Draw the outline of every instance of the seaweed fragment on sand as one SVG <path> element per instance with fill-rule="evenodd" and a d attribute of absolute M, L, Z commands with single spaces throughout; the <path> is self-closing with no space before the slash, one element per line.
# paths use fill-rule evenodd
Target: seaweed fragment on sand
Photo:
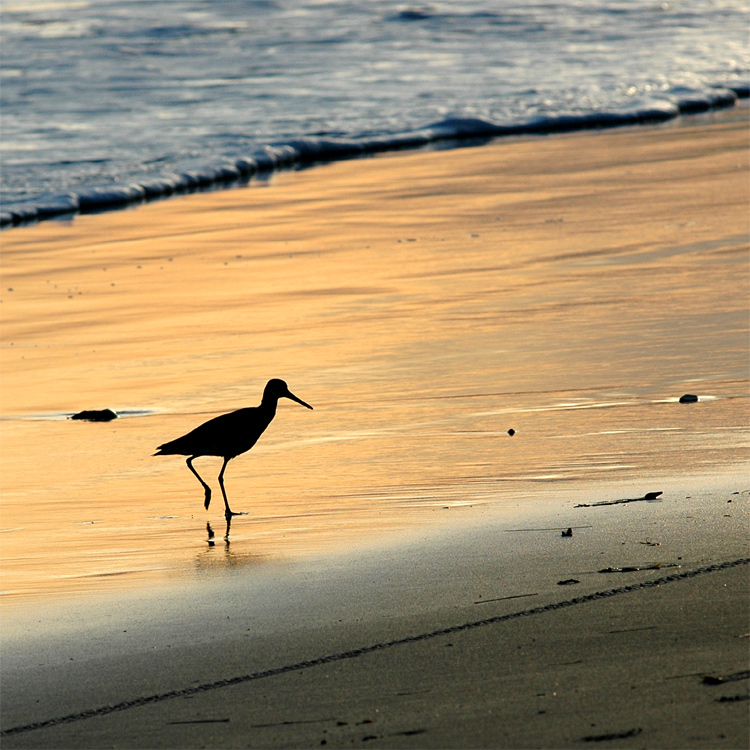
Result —
<path fill-rule="evenodd" d="M 647 493 L 642 497 L 625 499 L 621 499 L 610 501 L 604 501 L 588 504 L 578 504 L 573 507 L 577 508 L 586 507 L 594 507 L 616 505 L 644 501 L 651 502 L 659 500 L 657 499 L 664 493 L 661 491 L 653 491 Z"/>
<path fill-rule="evenodd" d="M 619 732 L 597 735 L 589 735 L 582 738 L 583 742 L 606 742 L 617 739 L 625 739 L 634 737 L 642 733 L 642 728 L 634 728 L 623 732 Z"/>
<path fill-rule="evenodd" d="M 640 565 L 617 567 L 608 567 L 597 571 L 600 573 L 623 573 L 644 571 L 653 570 L 660 570 L 666 568 L 678 568 L 682 566 L 677 563 L 657 563 L 649 565 Z"/>

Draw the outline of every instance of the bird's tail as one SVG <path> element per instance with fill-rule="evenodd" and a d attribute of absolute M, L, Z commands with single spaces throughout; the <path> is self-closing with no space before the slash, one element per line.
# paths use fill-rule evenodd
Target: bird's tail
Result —
<path fill-rule="evenodd" d="M 185 436 L 178 438 L 160 445 L 157 447 L 157 451 L 154 455 L 191 455 L 193 446 L 188 442 L 183 439 Z"/>

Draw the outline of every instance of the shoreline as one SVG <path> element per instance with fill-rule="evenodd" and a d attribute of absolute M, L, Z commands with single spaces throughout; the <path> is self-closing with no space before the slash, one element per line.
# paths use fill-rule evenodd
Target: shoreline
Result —
<path fill-rule="evenodd" d="M 244 527 L 235 522 L 228 539 L 225 535 L 225 523 L 218 519 L 208 521 L 216 535 L 208 539 L 202 529 L 204 521 L 191 517 L 183 532 L 193 553 L 193 562 L 179 558 L 171 564 L 110 574 L 91 572 L 81 580 L 55 580 L 27 589 L 12 590 L 7 582 L 12 578 L 5 572 L 0 600 L 6 635 L 37 622 L 56 620 L 67 610 L 78 613 L 68 622 L 75 625 L 91 607 L 108 609 L 147 595 L 155 601 L 180 590 L 189 596 L 195 590 L 223 584 L 245 574 L 261 579 L 294 570 L 346 567 L 344 561 L 362 556 L 373 559 L 428 542 L 432 546 L 445 543 L 455 535 L 470 536 L 486 524 L 512 535 L 538 525 L 538 518 L 558 517 L 557 525 L 541 531 L 554 531 L 553 537 L 568 529 L 588 528 L 588 518 L 615 511 L 623 504 L 645 509 L 685 496 L 724 493 L 731 500 L 747 496 L 739 480 L 745 465 L 739 464 L 721 474 L 678 476 L 653 475 L 645 479 L 580 482 L 519 492 L 512 504 L 500 500 L 429 508 L 420 513 L 397 513 L 386 528 L 376 534 L 362 535 L 356 528 L 374 523 L 367 515 L 353 524 L 352 536 L 333 542 L 280 544 L 276 538 L 274 550 L 261 543 L 266 519 L 248 518 Z M 338 525 L 341 521 L 328 514 L 320 518 L 318 523 Z M 644 499 L 648 492 L 661 496 L 652 502 Z M 710 556 L 710 545 L 695 545 Z M 587 519 L 583 526 L 579 523 L 584 514 Z M 306 531 L 314 539 L 313 528 Z M 90 588 L 83 585 L 88 577 Z"/>
<path fill-rule="evenodd" d="M 71 220 L 77 216 L 134 208 L 167 198 L 225 189 L 249 187 L 254 176 L 265 182 L 275 174 L 382 155 L 473 147 L 520 138 L 604 132 L 615 129 L 672 124 L 684 118 L 718 115 L 733 110 L 749 108 L 750 91 L 747 86 L 734 89 L 717 89 L 714 97 L 687 100 L 681 103 L 655 102 L 647 110 L 631 112 L 606 112 L 575 116 L 547 116 L 517 125 L 500 125 L 480 119 L 454 118 L 412 132 L 366 140 L 305 137 L 279 144 L 265 146 L 246 156 L 219 159 L 177 174 L 165 174 L 140 183 L 114 183 L 51 196 L 45 195 L 0 207 L 0 229 L 32 226 L 47 220 Z"/>

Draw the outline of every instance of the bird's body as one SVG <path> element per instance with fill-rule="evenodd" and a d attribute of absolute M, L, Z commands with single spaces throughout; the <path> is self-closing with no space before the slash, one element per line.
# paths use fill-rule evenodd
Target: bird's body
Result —
<path fill-rule="evenodd" d="M 199 480 L 205 491 L 205 508 L 209 507 L 211 496 L 211 490 L 192 465 L 192 460 L 200 456 L 216 456 L 224 458 L 224 462 L 218 478 L 225 504 L 225 514 L 228 520 L 234 515 L 229 506 L 223 482 L 223 474 L 229 460 L 251 449 L 268 426 L 275 416 L 278 399 L 284 397 L 289 398 L 312 410 L 312 407 L 292 394 L 283 380 L 273 379 L 266 384 L 260 406 L 244 408 L 218 416 L 204 423 L 188 433 L 172 441 L 162 444 L 154 455 L 187 455 L 187 466 Z"/>
<path fill-rule="evenodd" d="M 211 419 L 183 436 L 160 446 L 156 455 L 186 455 L 217 456 L 231 459 L 251 449 L 275 416 L 276 406 L 275 402 L 270 408 L 258 407 L 243 408 Z"/>

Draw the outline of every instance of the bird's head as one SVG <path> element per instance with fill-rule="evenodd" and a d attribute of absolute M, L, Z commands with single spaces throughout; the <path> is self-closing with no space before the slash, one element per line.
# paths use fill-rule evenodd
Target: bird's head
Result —
<path fill-rule="evenodd" d="M 268 381 L 263 393 L 263 401 L 272 400 L 277 400 L 283 397 L 288 398 L 312 410 L 313 407 L 308 404 L 293 394 L 289 389 L 285 381 L 276 378 Z"/>

